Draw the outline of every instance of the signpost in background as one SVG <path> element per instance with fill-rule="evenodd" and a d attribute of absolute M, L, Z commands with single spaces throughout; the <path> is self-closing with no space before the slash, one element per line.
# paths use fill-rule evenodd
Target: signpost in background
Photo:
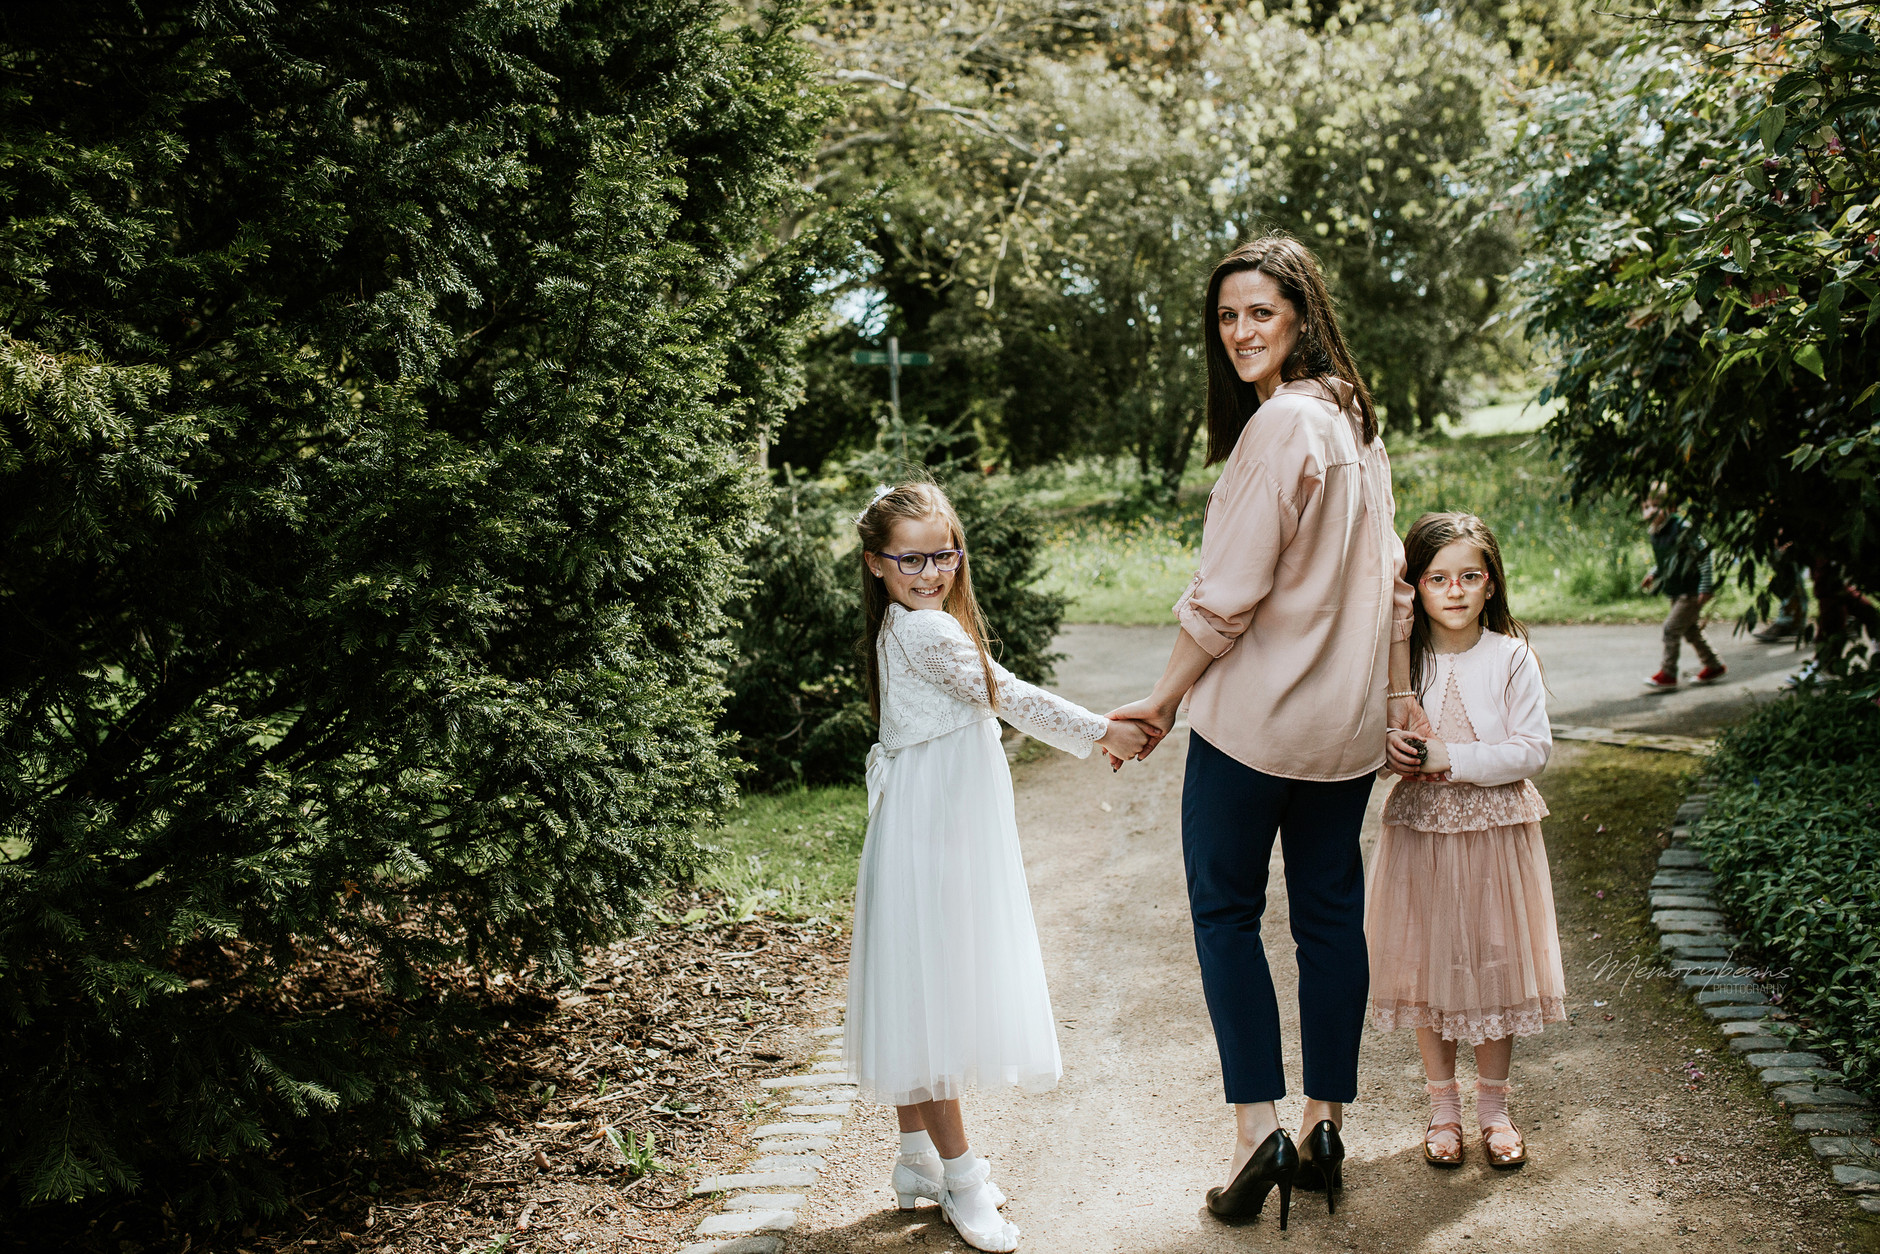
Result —
<path fill-rule="evenodd" d="M 855 350 L 850 357 L 855 364 L 870 366 L 885 365 L 889 368 L 891 417 L 895 430 L 899 433 L 904 460 L 908 454 L 906 432 L 901 416 L 899 380 L 901 368 L 931 365 L 931 355 L 924 352 L 900 352 L 897 337 L 889 336 L 887 350 Z"/>

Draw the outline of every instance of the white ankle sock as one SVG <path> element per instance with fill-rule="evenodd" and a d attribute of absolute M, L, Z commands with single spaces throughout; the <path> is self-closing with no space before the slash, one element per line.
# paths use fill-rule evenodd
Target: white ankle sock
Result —
<path fill-rule="evenodd" d="M 938 1154 L 927 1130 L 923 1129 L 912 1132 L 900 1132 L 900 1153 L 905 1156 L 915 1156 L 933 1153 Z"/>
<path fill-rule="evenodd" d="M 988 1170 L 984 1162 L 969 1150 L 957 1158 L 942 1159 L 945 1186 L 954 1205 L 968 1226 L 982 1233 L 999 1231 L 1003 1222 L 988 1185 Z"/>

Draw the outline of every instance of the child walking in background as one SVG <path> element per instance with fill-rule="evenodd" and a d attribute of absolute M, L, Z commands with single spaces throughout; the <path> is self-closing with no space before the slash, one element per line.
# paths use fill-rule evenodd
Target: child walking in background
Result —
<path fill-rule="evenodd" d="M 1419 696 L 1410 731 L 1388 733 L 1388 762 L 1401 778 L 1387 800 L 1367 894 L 1366 932 L 1371 962 L 1372 1024 L 1380 1030 L 1415 1027 L 1433 1106 L 1423 1152 L 1432 1165 L 1453 1168 L 1464 1161 L 1460 1095 L 1454 1069 L 1459 1041 L 1474 1046 L 1476 1113 L 1488 1164 L 1501 1170 L 1521 1167 L 1528 1160 L 1524 1140 L 1507 1113 L 1513 1037 L 1539 1034 L 1546 1022 L 1565 1021 L 1564 979 L 1548 865 L 1539 821 L 1549 812 L 1531 781 L 1551 755 L 1551 738 L 1540 666 L 1508 604 L 1499 544 L 1481 519 L 1447 512 L 1419 518 L 1405 540 L 1406 578 L 1417 589 L 1411 640 L 1411 685 Z"/>
<path fill-rule="evenodd" d="M 858 878 L 843 1056 L 864 1097 L 896 1105 L 902 1139 L 892 1183 L 902 1210 L 932 1197 L 967 1244 L 984 1251 L 1016 1250 L 1020 1231 L 998 1213 L 1005 1199 L 966 1140 L 959 1099 L 968 1087 L 1014 1085 L 1037 1092 L 1052 1088 L 1061 1074 L 1060 1055 L 1016 830 L 1012 788 L 995 714 L 1046 743 L 1084 758 L 1098 745 L 1116 762 L 1138 755 L 1151 739 L 1140 723 L 1110 720 L 1017 679 L 988 656 L 986 629 L 973 595 L 966 538 L 948 498 L 933 484 L 911 483 L 881 491 L 859 518 L 869 690 L 881 737 L 869 754 L 867 776 L 870 817 Z"/>
<path fill-rule="evenodd" d="M 1672 691 L 1678 687 L 1681 641 L 1689 641 L 1703 663 L 1693 682 L 1706 685 L 1721 679 L 1728 670 L 1704 637 L 1700 622 L 1701 609 L 1714 596 L 1714 559 L 1706 542 L 1668 507 L 1668 492 L 1663 484 L 1655 484 L 1642 503 L 1641 512 L 1649 530 L 1655 564 L 1640 583 L 1645 591 L 1661 591 L 1672 602 L 1663 627 L 1663 649 L 1660 670 L 1642 682 L 1652 691 Z"/>

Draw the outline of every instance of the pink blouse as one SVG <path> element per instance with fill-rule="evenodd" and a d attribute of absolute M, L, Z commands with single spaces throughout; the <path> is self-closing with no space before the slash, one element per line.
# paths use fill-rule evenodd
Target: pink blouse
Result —
<path fill-rule="evenodd" d="M 1344 780 L 1376 770 L 1384 762 L 1390 643 L 1409 638 L 1414 591 L 1404 579 L 1404 549 L 1396 532 L 1389 462 L 1381 438 L 1364 446 L 1350 384 L 1330 379 L 1282 383 L 1249 420 L 1209 498 L 1199 572 L 1174 608 L 1183 629 L 1215 659 L 1190 693 L 1189 724 L 1196 733 L 1237 761 L 1270 775 L 1303 780 Z"/>

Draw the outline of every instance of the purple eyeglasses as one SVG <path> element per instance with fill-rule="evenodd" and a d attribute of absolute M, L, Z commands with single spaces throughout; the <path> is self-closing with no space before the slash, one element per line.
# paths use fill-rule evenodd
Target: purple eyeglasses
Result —
<path fill-rule="evenodd" d="M 879 557 L 893 560 L 902 574 L 909 576 L 918 576 L 924 572 L 930 559 L 938 572 L 950 573 L 958 569 L 963 558 L 963 549 L 943 549 L 932 553 L 911 552 L 899 554 L 877 553 Z"/>

